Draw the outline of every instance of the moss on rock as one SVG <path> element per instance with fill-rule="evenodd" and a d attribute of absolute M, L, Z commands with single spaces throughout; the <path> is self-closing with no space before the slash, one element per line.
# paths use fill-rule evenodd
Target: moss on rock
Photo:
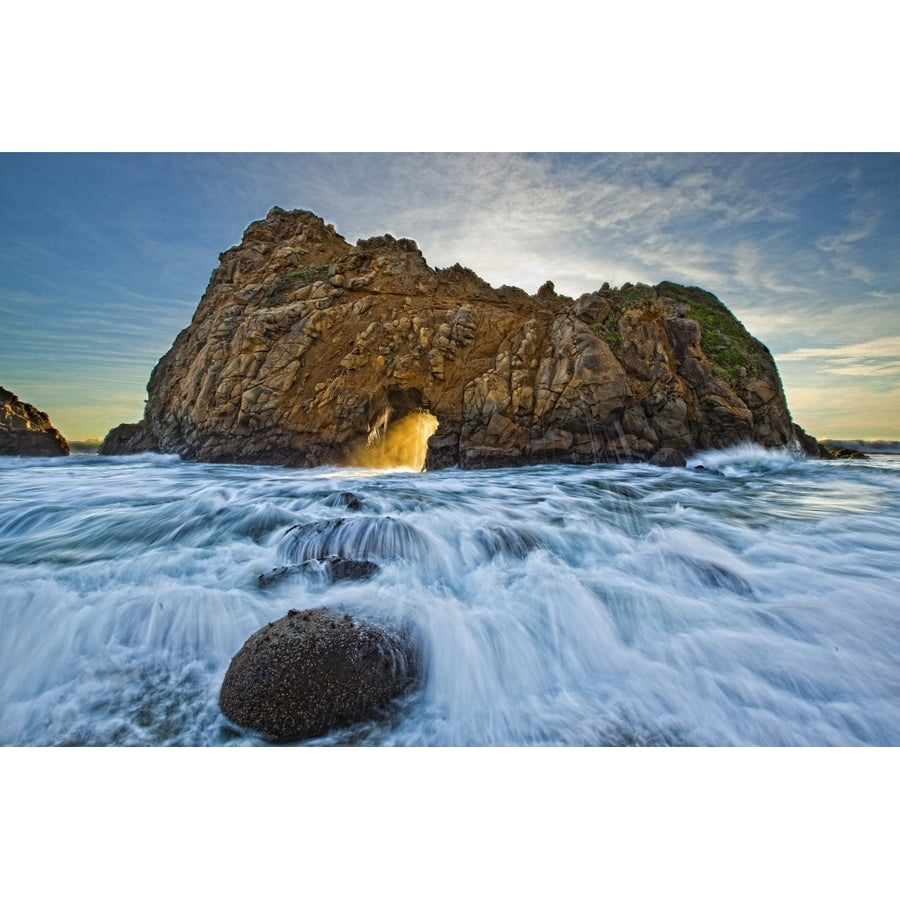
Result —
<path fill-rule="evenodd" d="M 769 355 L 764 345 L 752 336 L 732 312 L 713 294 L 697 287 L 688 287 L 665 281 L 656 286 L 657 293 L 684 303 L 689 307 L 689 316 L 701 325 L 701 347 L 712 364 L 713 374 L 735 387 L 742 379 L 761 375 L 767 370 L 763 359 Z"/>

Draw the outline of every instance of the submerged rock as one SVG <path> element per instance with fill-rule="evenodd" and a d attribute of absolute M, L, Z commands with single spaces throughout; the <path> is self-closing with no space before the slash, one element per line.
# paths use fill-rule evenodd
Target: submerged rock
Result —
<path fill-rule="evenodd" d="M 30 404 L 22 402 L 17 396 L 0 386 L 0 455 L 52 457 L 70 455 L 70 449 L 66 440 L 57 429 L 53 427 L 47 414 L 38 410 Z"/>
<path fill-rule="evenodd" d="M 290 742 L 319 736 L 334 728 L 367 719 L 393 699 L 409 691 L 415 685 L 419 669 L 418 653 L 410 639 L 323 608 L 303 611 L 294 610 L 251 635 L 232 660 L 221 687 L 219 702 L 223 714 L 236 724 L 262 733 L 267 739 L 277 742 Z"/>
<path fill-rule="evenodd" d="M 550 281 L 533 296 L 516 287 L 494 288 L 460 264 L 441 270 L 429 266 L 414 241 L 384 236 L 349 244 L 313 212 L 275 208 L 245 230 L 241 245 L 224 252 L 191 322 L 152 371 L 144 420 L 112 429 L 102 445 L 101 453 L 164 452 L 190 459 L 303 466 L 338 465 L 481 468 L 553 462 L 647 461 L 663 448 L 683 454 L 749 442 L 772 448 L 794 444 L 792 422 L 772 355 L 713 294 L 673 283 L 605 285 L 576 299 L 558 294 Z"/>
<path fill-rule="evenodd" d="M 667 447 L 659 450 L 650 458 L 649 463 L 661 467 L 686 467 L 686 461 L 684 457 L 679 451 L 672 448 Z"/>
<path fill-rule="evenodd" d="M 342 507 L 351 510 L 357 511 L 361 509 L 362 505 L 358 496 L 352 492 L 346 491 L 341 492 L 337 492 L 331 495 L 324 501 L 326 505 L 334 507 Z"/>
<path fill-rule="evenodd" d="M 421 562 L 430 558 L 434 546 L 419 528 L 407 521 L 390 516 L 356 516 L 298 524 L 287 529 L 279 545 L 279 553 L 282 559 L 291 563 L 303 563 L 307 561 L 337 559 L 352 561 L 387 561 L 399 559 Z"/>
<path fill-rule="evenodd" d="M 313 573 L 322 572 L 329 582 L 334 582 L 350 580 L 356 581 L 367 579 L 379 571 L 380 567 L 370 560 L 352 559 L 337 557 L 327 557 L 304 561 L 296 565 L 282 566 L 259 576 L 258 582 L 261 587 L 267 587 L 289 576 L 300 573 Z"/>

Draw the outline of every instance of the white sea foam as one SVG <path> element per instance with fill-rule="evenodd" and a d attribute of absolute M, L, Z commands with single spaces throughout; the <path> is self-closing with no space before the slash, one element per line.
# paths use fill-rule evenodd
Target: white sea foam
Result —
<path fill-rule="evenodd" d="M 422 646 L 426 675 L 419 689 L 377 720 L 327 735 L 315 742 L 396 745 L 532 745 L 688 744 L 703 745 L 898 745 L 900 735 L 900 456 L 822 462 L 750 447 L 700 454 L 683 470 L 634 465 L 420 473 L 202 465 L 153 455 L 125 458 L 80 456 L 59 460 L 0 459 L 0 744 L 13 745 L 86 744 L 258 744 L 258 736 L 231 725 L 217 709 L 218 688 L 231 657 L 253 631 L 294 607 L 338 606 L 357 616 L 410 629 Z M 379 571 L 366 581 L 331 581 L 295 564 L 334 555 L 377 562 Z M 296 570 L 271 581 L 259 577 L 292 563 Z"/>

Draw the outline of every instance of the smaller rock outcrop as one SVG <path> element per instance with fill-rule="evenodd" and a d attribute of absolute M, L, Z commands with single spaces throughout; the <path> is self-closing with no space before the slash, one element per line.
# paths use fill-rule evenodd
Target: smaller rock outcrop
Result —
<path fill-rule="evenodd" d="M 38 410 L 30 404 L 22 402 L 17 396 L 0 386 L 0 455 L 50 457 L 70 455 L 70 449 L 66 440 L 57 429 L 53 427 L 47 414 Z"/>
<path fill-rule="evenodd" d="M 299 564 L 279 567 L 258 577 L 258 586 L 267 587 L 291 575 L 303 573 L 320 576 L 328 583 L 365 580 L 378 572 L 380 567 L 374 561 L 351 559 L 339 557 L 326 557 L 319 559 L 311 559 Z"/>
<path fill-rule="evenodd" d="M 285 743 L 319 736 L 335 728 L 367 719 L 391 700 L 412 689 L 420 670 L 417 650 L 408 638 L 323 608 L 303 611 L 294 610 L 253 634 L 232 659 L 221 688 L 219 702 L 223 714 L 238 725 L 258 731 L 271 741 Z"/>
<path fill-rule="evenodd" d="M 832 444 L 826 448 L 830 454 L 830 458 L 837 459 L 865 460 L 871 458 L 861 451 L 854 449 Z"/>
<path fill-rule="evenodd" d="M 102 455 L 124 455 L 135 454 L 148 451 L 149 447 L 145 445 L 144 434 L 139 423 L 122 423 L 110 430 L 97 452 Z"/>

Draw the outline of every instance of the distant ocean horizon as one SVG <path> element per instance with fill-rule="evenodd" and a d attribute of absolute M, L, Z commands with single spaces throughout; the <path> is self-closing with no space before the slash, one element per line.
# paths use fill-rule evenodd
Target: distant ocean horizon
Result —
<path fill-rule="evenodd" d="M 218 708 L 218 691 L 231 658 L 254 631 L 293 608 L 329 607 L 413 635 L 422 650 L 426 671 L 419 688 L 374 718 L 305 743 L 317 745 L 406 746 L 898 746 L 900 732 L 900 454 L 880 450 L 864 460 L 811 460 L 787 451 L 744 446 L 697 454 L 683 470 L 632 464 L 431 472 L 282 468 L 185 462 L 173 456 L 106 457 L 91 453 L 56 459 L 0 458 L 0 745 L 14 746 L 260 746 L 263 738 L 228 721 Z M 379 569 L 369 580 L 332 582 L 313 566 L 281 579 L 260 578 L 282 567 L 332 554 L 371 560 Z M 299 549 L 286 536 L 293 525 L 326 522 L 320 545 Z"/>
<path fill-rule="evenodd" d="M 824 439 L 820 442 L 827 447 L 833 447 L 838 446 L 867 453 L 875 453 L 900 454 L 900 441 L 881 439 L 866 440 L 858 439 L 847 440 L 837 439 Z"/>

